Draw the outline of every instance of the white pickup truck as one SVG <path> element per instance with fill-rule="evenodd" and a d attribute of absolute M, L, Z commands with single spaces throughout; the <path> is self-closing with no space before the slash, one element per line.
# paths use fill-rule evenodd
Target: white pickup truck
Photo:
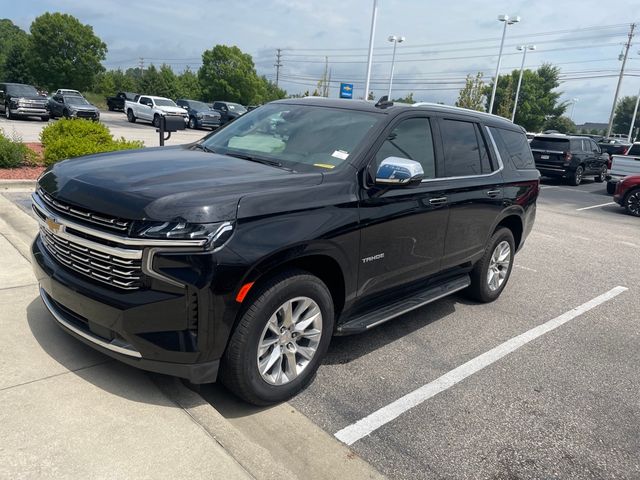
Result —
<path fill-rule="evenodd" d="M 124 106 L 124 111 L 126 112 L 128 121 L 133 123 L 137 120 L 149 121 L 157 128 L 159 128 L 161 117 L 169 115 L 180 116 L 184 118 L 185 123 L 188 123 L 188 112 L 184 108 L 178 107 L 174 101 L 170 99 L 162 97 L 143 95 L 139 95 L 132 101 L 126 100 Z"/>
<path fill-rule="evenodd" d="M 607 184 L 607 192 L 613 195 L 617 183 L 623 178 L 630 175 L 640 175 L 640 142 L 635 142 L 625 155 L 611 155 L 611 164 L 606 176 Z"/>

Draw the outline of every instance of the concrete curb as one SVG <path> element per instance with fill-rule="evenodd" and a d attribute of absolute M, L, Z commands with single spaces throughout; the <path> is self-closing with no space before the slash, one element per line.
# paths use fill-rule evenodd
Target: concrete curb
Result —
<path fill-rule="evenodd" d="M 12 180 L 2 179 L 0 182 L 0 190 L 8 191 L 13 190 L 35 190 L 36 185 L 37 181 L 35 180 Z"/>
<path fill-rule="evenodd" d="M 30 246 L 38 231 L 37 221 L 31 217 L 12 202 L 0 194 L 0 232 L 20 253 L 25 258 L 30 261 Z"/>
<path fill-rule="evenodd" d="M 281 463 L 275 460 L 269 452 L 246 437 L 198 394 L 184 386 L 180 380 L 176 378 L 152 374 L 152 380 L 164 394 L 181 408 L 231 455 L 249 474 L 258 480 L 294 480 L 298 478 Z"/>

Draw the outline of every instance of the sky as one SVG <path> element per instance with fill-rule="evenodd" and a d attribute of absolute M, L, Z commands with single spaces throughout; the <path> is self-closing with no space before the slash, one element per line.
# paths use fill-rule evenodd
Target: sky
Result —
<path fill-rule="evenodd" d="M 640 22 L 637 0 L 609 0 L 606 4 L 592 0 L 453 1 L 415 0 L 379 0 L 372 74 L 372 89 L 377 97 L 387 93 L 393 45 L 386 39 L 392 34 L 406 37 L 397 50 L 392 98 L 413 92 L 416 100 L 453 104 L 467 74 L 482 72 L 487 80 L 495 74 L 503 25 L 496 17 L 501 14 L 521 17 L 520 22 L 507 27 L 501 73 L 521 67 L 522 54 L 515 49 L 519 45 L 536 45 L 536 50 L 527 53 L 525 68 L 535 68 L 545 62 L 560 66 L 563 80 L 559 88 L 563 100 L 574 103 L 567 111 L 576 123 L 608 121 L 621 64 L 618 58 L 626 43 L 630 22 Z M 95 32 L 108 46 L 105 68 L 125 68 L 137 66 L 141 56 L 146 65 L 167 63 L 177 70 L 199 68 L 203 51 L 217 44 L 235 45 L 253 56 L 258 72 L 275 81 L 276 48 L 282 49 L 280 86 L 292 94 L 312 90 L 323 74 L 327 60 L 332 82 L 329 96 L 338 97 L 339 82 L 354 83 L 354 96 L 363 96 L 373 0 L 26 0 L 5 4 L 1 13 L 26 31 L 34 18 L 45 12 L 58 11 L 74 15 L 83 23 L 92 25 Z M 634 95 L 640 90 L 640 24 L 631 46 L 620 95 Z"/>

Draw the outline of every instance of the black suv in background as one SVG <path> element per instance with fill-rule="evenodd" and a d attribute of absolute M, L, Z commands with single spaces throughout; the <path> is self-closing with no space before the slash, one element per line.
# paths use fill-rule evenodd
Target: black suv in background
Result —
<path fill-rule="evenodd" d="M 258 405 L 286 400 L 309 383 L 322 360 L 332 336 L 360 333 L 459 290 L 480 303 L 496 300 L 508 283 L 515 256 L 533 227 L 540 179 L 523 129 L 499 117 L 463 109 L 432 104 L 399 105 L 313 98 L 277 101 L 258 108 L 194 144 L 96 155 L 56 163 L 40 178 L 32 203 L 41 229 L 32 246 L 33 263 L 44 304 L 64 330 L 104 353 L 139 368 L 184 377 L 195 383 L 213 382 L 218 377 L 241 398 Z"/>
<path fill-rule="evenodd" d="M 214 101 L 212 104 L 212 108 L 216 111 L 220 113 L 221 117 L 221 124 L 223 125 L 237 118 L 247 112 L 247 110 L 244 106 L 237 103 L 232 102 L 220 101 Z"/>
<path fill-rule="evenodd" d="M 179 99 L 175 101 L 177 105 L 187 110 L 189 116 L 188 127 L 192 129 L 204 128 L 205 127 L 215 129 L 221 125 L 221 114 L 205 103 L 200 101 L 185 99 Z"/>
<path fill-rule="evenodd" d="M 34 116 L 40 117 L 42 121 L 48 121 L 50 117 L 47 98 L 41 95 L 34 86 L 15 83 L 0 83 L 0 108 L 7 119 Z"/>
<path fill-rule="evenodd" d="M 114 96 L 106 97 L 106 103 L 109 111 L 119 110 L 124 112 L 124 106 L 126 100 L 133 101 L 138 97 L 138 94 L 131 92 L 119 92 Z"/>
<path fill-rule="evenodd" d="M 578 186 L 585 176 L 593 175 L 596 182 L 604 182 L 606 176 L 609 157 L 607 153 L 603 153 L 600 147 L 590 138 L 579 136 L 570 136 L 559 134 L 551 134 L 547 135 L 537 135 L 529 143 L 534 156 L 536 167 L 543 176 L 565 178 L 570 185 Z"/>

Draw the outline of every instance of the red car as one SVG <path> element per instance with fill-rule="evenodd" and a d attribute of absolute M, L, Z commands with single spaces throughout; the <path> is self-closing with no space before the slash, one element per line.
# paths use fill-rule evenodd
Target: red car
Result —
<path fill-rule="evenodd" d="M 632 175 L 624 178 L 619 182 L 617 184 L 615 192 L 613 197 L 615 202 L 624 207 L 629 214 L 640 217 L 640 175 Z"/>

